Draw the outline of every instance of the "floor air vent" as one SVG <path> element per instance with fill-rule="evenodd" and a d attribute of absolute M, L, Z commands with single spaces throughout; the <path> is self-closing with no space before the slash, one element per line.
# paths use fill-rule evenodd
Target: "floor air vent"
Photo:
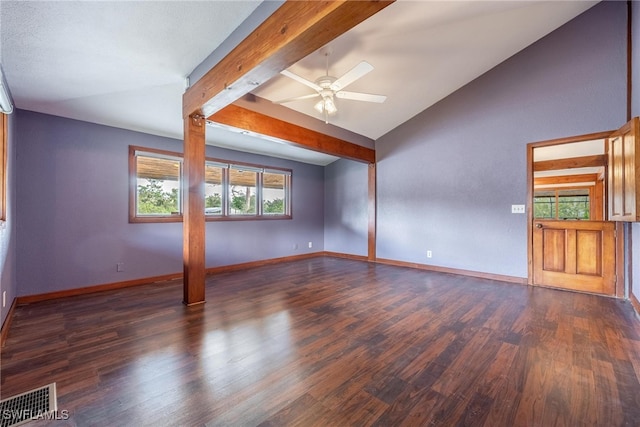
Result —
<path fill-rule="evenodd" d="M 16 426 L 34 419 L 52 419 L 53 414 L 57 411 L 56 384 L 53 383 L 46 386 L 11 397 L 0 401 L 0 427 L 7 427 Z"/>

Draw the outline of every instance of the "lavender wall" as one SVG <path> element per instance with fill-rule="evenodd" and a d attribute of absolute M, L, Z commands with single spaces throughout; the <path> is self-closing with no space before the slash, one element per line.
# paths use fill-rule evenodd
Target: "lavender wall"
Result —
<path fill-rule="evenodd" d="M 0 325 L 4 323 L 10 307 L 17 294 L 16 269 L 16 221 L 15 198 L 16 194 L 15 175 L 15 154 L 16 150 L 15 114 L 8 115 L 7 159 L 6 182 L 6 221 L 0 225 L 0 299 L 3 292 L 6 292 L 6 306 L 3 308 L 0 300 Z"/>
<path fill-rule="evenodd" d="M 17 111 L 17 182 L 20 186 L 17 198 L 17 271 L 19 295 L 27 295 L 182 272 L 182 223 L 146 224 L 129 224 L 128 219 L 128 145 L 136 145 L 182 152 L 182 141 L 150 135 L 25 111 Z M 207 147 L 207 155 L 231 160 L 250 162 L 293 169 L 293 220 L 254 221 L 207 223 L 206 265 L 211 267 L 323 250 L 323 168 L 289 161 Z M 116 272 L 117 262 L 125 262 L 124 272 Z M 308 249 L 307 241 L 313 241 L 314 249 Z M 299 249 L 292 249 L 297 242 Z"/>
<path fill-rule="evenodd" d="M 378 163 L 378 257 L 519 277 L 527 277 L 526 216 L 509 213 L 511 204 L 524 204 L 526 200 L 526 143 L 617 128 L 625 122 L 626 3 L 622 2 L 604 2 L 596 6 L 381 138 L 376 143 Z M 433 259 L 426 259 L 426 250 L 433 250 Z"/>
<path fill-rule="evenodd" d="M 325 184 L 325 222 L 324 236 L 325 250 L 335 252 L 366 256 L 368 248 L 368 166 L 362 163 L 341 159 L 326 166 L 324 178 Z"/>

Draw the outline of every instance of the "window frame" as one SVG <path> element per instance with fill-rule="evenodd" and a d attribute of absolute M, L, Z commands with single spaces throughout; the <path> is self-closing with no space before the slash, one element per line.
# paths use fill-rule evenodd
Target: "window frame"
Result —
<path fill-rule="evenodd" d="M 152 154 L 148 157 L 154 157 L 153 153 L 159 157 L 169 157 L 178 159 L 183 163 L 183 155 L 180 153 L 157 149 L 153 149 L 135 146 L 129 146 L 129 223 L 181 222 L 183 219 L 183 175 L 182 177 L 183 167 L 180 168 L 179 183 L 180 192 L 179 203 L 179 214 L 159 215 L 139 215 L 137 211 L 137 189 L 138 185 L 137 182 L 138 176 L 136 156 L 136 152 L 147 153 Z"/>
<path fill-rule="evenodd" d="M 259 182 L 260 200 L 258 208 L 260 210 L 260 214 L 267 218 L 272 217 L 291 216 L 291 210 L 292 206 L 291 201 L 291 193 L 292 171 L 286 169 L 284 174 L 283 172 L 284 186 L 283 190 L 284 192 L 284 213 L 280 214 L 264 213 L 264 174 L 277 174 L 283 170 L 275 168 L 269 168 L 265 167 L 259 177 L 260 183 Z"/>
<path fill-rule="evenodd" d="M 293 173 L 291 169 L 240 162 L 210 157 L 205 157 L 205 164 L 211 164 L 222 169 L 221 183 L 222 189 L 222 199 L 221 214 L 205 214 L 205 221 L 209 222 L 226 221 L 244 221 L 292 219 L 292 193 Z M 184 200 L 182 196 L 185 192 L 184 185 L 184 171 L 181 167 L 180 182 L 180 215 L 137 215 L 137 181 L 138 175 L 137 170 L 136 153 L 148 153 L 163 156 L 174 157 L 183 161 L 183 154 L 176 152 L 137 146 L 129 146 L 129 223 L 150 223 L 183 222 Z M 256 171 L 256 214 L 231 214 L 230 201 L 229 170 L 234 167 Z M 264 214 L 263 209 L 264 182 L 263 177 L 264 173 L 276 174 L 281 173 L 284 177 L 284 214 Z M 206 198 L 206 192 L 202 196 Z"/>
<path fill-rule="evenodd" d="M 259 200 L 261 200 L 259 192 L 261 177 L 261 168 L 234 163 L 233 164 L 229 164 L 227 176 L 228 176 L 228 180 L 226 184 L 228 199 L 226 214 L 231 218 L 242 217 L 260 216 L 260 212 L 258 208 Z M 240 173 L 248 172 L 254 174 L 254 196 L 255 200 L 253 208 L 254 212 L 244 213 L 232 212 L 232 207 L 234 199 L 232 189 L 232 187 L 235 185 L 231 183 L 232 173 L 234 170 Z"/>
<path fill-rule="evenodd" d="M 225 185 L 228 179 L 228 162 L 220 161 L 214 161 L 208 158 L 205 158 L 205 219 L 214 218 L 220 218 L 224 216 L 227 211 L 228 199 L 228 189 Z M 209 164 L 209 166 L 217 167 L 221 169 L 221 178 L 220 182 L 221 192 L 221 212 L 218 214 L 206 214 L 206 200 L 207 196 L 206 191 L 206 185 L 208 184 L 206 180 L 206 168 Z"/>

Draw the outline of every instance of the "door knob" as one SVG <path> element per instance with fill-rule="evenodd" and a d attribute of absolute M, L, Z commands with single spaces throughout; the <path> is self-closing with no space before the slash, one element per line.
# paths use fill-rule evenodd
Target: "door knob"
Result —
<path fill-rule="evenodd" d="M 540 223 L 536 223 L 536 228 L 543 228 L 543 225 Z"/>

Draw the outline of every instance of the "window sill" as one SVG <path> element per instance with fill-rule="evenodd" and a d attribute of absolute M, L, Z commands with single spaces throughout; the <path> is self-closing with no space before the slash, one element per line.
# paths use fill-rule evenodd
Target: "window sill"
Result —
<path fill-rule="evenodd" d="M 264 215 L 260 216 L 252 215 L 237 215 L 233 216 L 221 216 L 217 217 L 213 216 L 207 216 L 206 219 L 207 222 L 230 221 L 244 221 L 251 220 L 255 221 L 270 220 L 285 220 L 292 219 L 292 215 Z"/>
<path fill-rule="evenodd" d="M 264 215 L 260 216 L 252 215 L 239 215 L 235 216 L 205 216 L 205 222 L 241 221 L 286 220 L 291 220 L 293 215 Z M 129 219 L 129 223 L 160 223 L 183 222 L 183 215 L 178 216 L 154 217 L 133 217 Z"/>

